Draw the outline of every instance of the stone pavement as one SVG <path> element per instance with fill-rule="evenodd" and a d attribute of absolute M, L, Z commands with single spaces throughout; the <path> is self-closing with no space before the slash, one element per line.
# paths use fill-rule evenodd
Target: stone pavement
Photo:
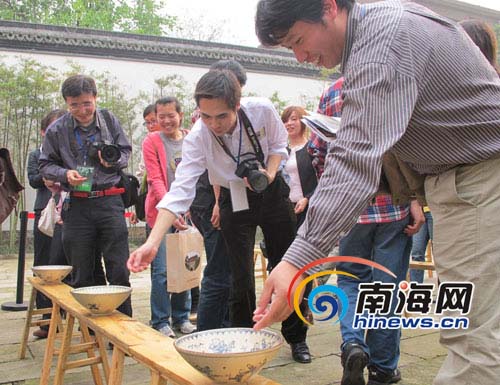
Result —
<path fill-rule="evenodd" d="M 340 361 L 340 327 L 318 322 L 309 330 L 308 341 L 313 357 L 313 362 L 307 365 L 295 363 L 290 356 L 290 350 L 288 346 L 283 347 L 276 358 L 263 370 L 262 374 L 284 385 L 322 385 L 339 384 L 342 372 Z M 25 318 L 25 312 L 10 312 L 0 311 L 0 384 L 25 385 L 38 385 L 45 345 L 45 341 L 36 339 L 30 336 L 28 347 L 27 358 L 21 361 L 17 358 L 22 330 Z M 415 330 L 413 331 L 403 331 L 400 366 L 403 378 L 400 385 L 430 385 L 445 356 L 445 351 L 438 343 L 438 331 Z M 149 317 L 149 294 L 150 284 L 149 271 L 130 276 L 133 289 L 132 301 L 135 317 L 147 324 Z M 17 272 L 17 260 L 0 257 L 0 303 L 15 301 L 15 292 Z M 131 359 L 127 357 L 124 378 L 124 385 L 149 385 L 149 371 Z M 92 385 L 93 381 L 88 368 L 80 368 L 68 372 L 65 376 L 65 384 L 80 385 Z M 31 275 L 32 257 L 28 256 L 26 264 L 26 276 Z M 28 299 L 31 288 L 27 283 L 24 290 L 24 299 Z M 257 282 L 257 287 L 262 288 L 262 282 Z"/>

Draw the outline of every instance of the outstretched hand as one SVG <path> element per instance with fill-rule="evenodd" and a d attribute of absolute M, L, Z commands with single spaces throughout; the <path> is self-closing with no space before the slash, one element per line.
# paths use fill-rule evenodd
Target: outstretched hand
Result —
<path fill-rule="evenodd" d="M 253 328 L 259 330 L 277 322 L 285 320 L 294 310 L 288 306 L 287 294 L 289 286 L 292 280 L 298 271 L 296 267 L 285 261 L 281 261 L 272 271 L 266 281 L 257 307 L 254 313 L 253 319 L 256 323 Z M 295 283 L 292 293 L 293 294 L 301 279 L 298 279 Z"/>
<path fill-rule="evenodd" d="M 152 261 L 156 256 L 158 248 L 146 242 L 132 253 L 129 258 L 127 262 L 127 268 L 132 272 L 137 273 L 146 270 Z"/>

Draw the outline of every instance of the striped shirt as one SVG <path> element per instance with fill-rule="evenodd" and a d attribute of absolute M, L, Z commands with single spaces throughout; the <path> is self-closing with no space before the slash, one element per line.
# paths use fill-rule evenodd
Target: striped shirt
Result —
<path fill-rule="evenodd" d="M 336 241 L 347 233 L 378 188 L 383 154 L 390 148 L 414 169 L 424 175 L 438 174 L 462 164 L 472 164 L 500 156 L 500 79 L 478 49 L 461 28 L 454 23 L 416 4 L 392 1 L 363 5 L 355 4 L 349 13 L 341 71 L 345 77 L 343 93 L 344 97 L 341 128 L 338 132 L 336 141 L 330 146 L 325 169 L 315 193 L 309 203 L 307 218 L 283 259 L 300 268 L 310 262 L 326 256 Z"/>

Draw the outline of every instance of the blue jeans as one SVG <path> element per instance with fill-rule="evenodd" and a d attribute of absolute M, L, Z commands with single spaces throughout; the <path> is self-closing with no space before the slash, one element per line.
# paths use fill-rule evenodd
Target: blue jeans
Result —
<path fill-rule="evenodd" d="M 427 245 L 429 241 L 433 239 L 433 221 L 432 217 L 431 212 L 426 212 L 424 213 L 426 221 L 417 233 L 413 237 L 413 244 L 411 252 L 411 256 L 413 261 L 418 261 L 422 262 L 425 261 L 425 257 Z M 424 270 L 410 269 L 410 280 L 417 282 L 422 283 L 424 278 Z"/>
<path fill-rule="evenodd" d="M 390 372 L 397 368 L 400 354 L 399 346 L 401 333 L 400 329 L 370 329 L 366 331 L 366 341 L 364 329 L 353 329 L 353 322 L 360 283 L 368 283 L 376 281 L 396 284 L 405 279 L 409 264 L 409 258 L 411 247 L 411 238 L 402 232 L 409 222 L 409 216 L 401 220 L 388 223 L 376 224 L 356 224 L 350 232 L 340 242 L 339 249 L 340 255 L 359 257 L 379 263 L 393 272 L 397 276 L 394 278 L 383 272 L 365 265 L 348 263 L 337 263 L 337 270 L 351 273 L 357 276 L 359 280 L 341 275 L 337 276 L 337 286 L 347 294 L 349 305 L 347 313 L 341 321 L 341 330 L 343 341 L 342 350 L 347 343 L 358 343 L 370 357 L 369 365 L 383 372 Z M 387 317 L 392 316 L 397 304 L 397 296 L 394 295 L 391 310 Z"/>
<path fill-rule="evenodd" d="M 172 324 L 179 324 L 188 320 L 191 306 L 190 290 L 179 293 L 169 293 L 167 290 L 166 251 L 166 242 L 164 237 L 159 247 L 157 255 L 151 264 L 151 291 L 150 295 L 151 315 L 151 325 L 154 329 L 158 330 L 167 325 L 170 325 L 169 318 L 172 317 Z M 173 232 L 171 228 L 168 232 Z"/>
<path fill-rule="evenodd" d="M 202 210 L 191 207 L 190 211 L 192 221 L 204 237 L 204 243 L 207 259 L 207 264 L 204 270 L 199 300 L 197 315 L 197 330 L 200 331 L 225 327 L 230 326 L 229 317 L 229 296 L 231 287 L 229 257 L 221 231 L 214 228 L 210 222 L 211 216 L 211 210 Z"/>

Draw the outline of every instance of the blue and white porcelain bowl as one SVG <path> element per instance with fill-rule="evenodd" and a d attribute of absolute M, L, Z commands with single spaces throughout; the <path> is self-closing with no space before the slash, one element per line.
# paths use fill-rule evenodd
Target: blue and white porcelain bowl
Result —
<path fill-rule="evenodd" d="M 110 314 L 128 298 L 133 290 L 130 287 L 113 285 L 106 286 L 94 286 L 72 289 L 71 293 L 76 300 L 93 314 L 104 315 Z"/>
<path fill-rule="evenodd" d="M 33 266 L 32 270 L 35 276 L 39 277 L 45 284 L 57 284 L 61 282 L 72 270 L 72 266 L 66 265 L 40 265 L 38 266 Z"/>
<path fill-rule="evenodd" d="M 244 384 L 275 356 L 283 343 L 282 337 L 277 333 L 268 329 L 256 331 L 250 328 L 228 328 L 226 329 L 217 329 L 194 333 L 178 338 L 174 343 L 175 348 L 188 363 L 203 374 L 220 384 Z"/>

